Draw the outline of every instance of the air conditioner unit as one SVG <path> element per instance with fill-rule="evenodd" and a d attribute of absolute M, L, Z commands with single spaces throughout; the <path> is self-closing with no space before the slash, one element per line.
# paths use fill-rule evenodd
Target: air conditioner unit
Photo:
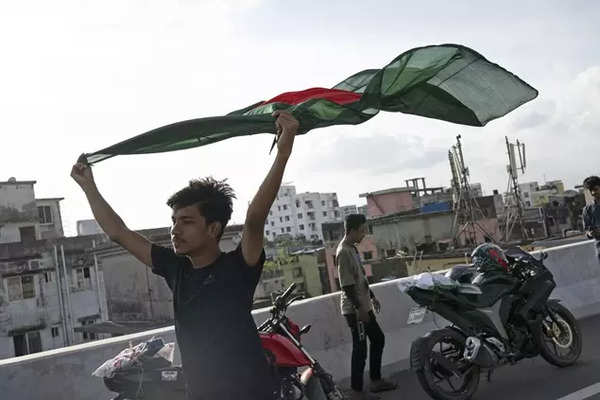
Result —
<path fill-rule="evenodd" d="M 29 270 L 32 271 L 39 270 L 44 268 L 43 262 L 40 260 L 29 260 Z"/>

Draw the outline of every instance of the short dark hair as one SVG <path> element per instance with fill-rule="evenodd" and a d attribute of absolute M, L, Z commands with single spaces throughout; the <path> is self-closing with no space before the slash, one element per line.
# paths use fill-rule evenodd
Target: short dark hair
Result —
<path fill-rule="evenodd" d="M 596 176 L 589 176 L 583 181 L 583 185 L 586 189 L 590 190 L 597 186 L 600 186 L 600 177 Z"/>
<path fill-rule="evenodd" d="M 207 177 L 197 180 L 191 180 L 188 185 L 171 196 L 167 201 L 168 206 L 175 210 L 193 205 L 197 205 L 207 224 L 215 222 L 220 222 L 222 227 L 221 235 L 230 218 L 233 208 L 232 200 L 236 197 L 234 191 L 226 181 L 226 179 L 220 181 L 211 177 Z"/>
<path fill-rule="evenodd" d="M 349 214 L 345 219 L 345 229 L 346 233 L 348 233 L 352 230 L 356 230 L 357 229 L 362 225 L 366 223 L 366 217 L 362 214 Z"/>

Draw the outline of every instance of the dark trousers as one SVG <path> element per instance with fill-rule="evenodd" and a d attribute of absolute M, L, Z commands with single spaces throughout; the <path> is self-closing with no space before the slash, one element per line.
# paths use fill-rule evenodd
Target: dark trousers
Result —
<path fill-rule="evenodd" d="M 344 315 L 351 330 L 353 343 L 351 363 L 351 388 L 356 391 L 363 391 L 363 378 L 367 355 L 367 337 L 370 343 L 369 350 L 369 372 L 371 381 L 373 381 L 381 379 L 381 371 L 382 355 L 385 342 L 385 337 L 377 322 L 374 313 L 369 313 L 370 318 L 369 322 L 364 323 L 365 338 L 360 340 L 357 322 L 357 316 L 354 314 Z"/>

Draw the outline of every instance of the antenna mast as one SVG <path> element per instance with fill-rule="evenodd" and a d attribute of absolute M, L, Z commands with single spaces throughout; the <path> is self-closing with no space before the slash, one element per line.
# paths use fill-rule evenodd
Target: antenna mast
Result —
<path fill-rule="evenodd" d="M 520 170 L 523 175 L 526 165 L 525 144 L 518 141 L 515 143 L 510 143 L 507 136 L 505 137 L 509 161 L 509 165 L 507 165 L 507 171 L 509 176 L 507 188 L 507 208 L 505 226 L 505 234 L 504 239 L 506 242 L 510 241 L 515 224 L 519 226 L 521 233 L 521 238 L 525 240 L 530 238 L 524 225 L 524 207 L 518 180 L 518 171 Z"/>
<path fill-rule="evenodd" d="M 460 238 L 464 236 L 465 245 L 475 245 L 477 242 L 477 231 L 481 232 L 491 240 L 495 239 L 493 234 L 491 234 L 479 224 L 479 220 L 484 218 L 484 214 L 479 205 L 473 197 L 469 182 L 470 173 L 468 168 L 465 164 L 461 141 L 461 135 L 456 136 L 457 144 L 452 146 L 448 154 L 452 178 L 454 220 L 452 229 L 454 242 L 458 245 L 461 241 Z"/>

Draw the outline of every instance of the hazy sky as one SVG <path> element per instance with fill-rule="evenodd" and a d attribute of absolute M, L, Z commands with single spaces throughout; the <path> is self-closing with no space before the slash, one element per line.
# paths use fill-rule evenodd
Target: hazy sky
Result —
<path fill-rule="evenodd" d="M 219 115 L 272 97 L 282 92 L 317 86 L 331 87 L 361 69 L 381 67 L 409 48 L 430 44 L 459 43 L 470 47 L 524 79 L 541 92 L 537 99 L 483 128 L 472 128 L 396 113 L 382 113 L 363 125 L 320 129 L 298 138 L 284 180 L 293 182 L 299 191 L 337 192 L 342 204 L 362 204 L 359 193 L 404 185 L 404 179 L 426 176 L 428 185 L 449 185 L 447 151 L 461 132 L 472 182 L 482 182 L 484 191 L 505 190 L 507 182 L 504 136 L 526 142 L 529 167 L 521 181 L 563 179 L 570 188 L 587 175 L 600 172 L 597 156 L 600 145 L 600 1 L 432 1 L 424 2 L 382 1 L 300 1 L 236 0 L 42 1 L 0 1 L 0 121 L 1 125 L 0 181 L 13 176 L 20 180 L 37 179 L 36 197 L 66 197 L 61 206 L 66 232 L 74 234 L 76 220 L 92 217 L 84 196 L 68 175 L 78 153 L 94 151 L 159 126 L 191 118 Z M 273 160 L 267 155 L 272 136 L 258 135 L 179 152 L 139 156 L 120 156 L 100 163 L 93 169 L 101 191 L 132 229 L 168 226 L 170 213 L 165 198 L 196 176 L 228 177 L 238 196 L 232 222 L 243 223 L 246 207 Z"/>

